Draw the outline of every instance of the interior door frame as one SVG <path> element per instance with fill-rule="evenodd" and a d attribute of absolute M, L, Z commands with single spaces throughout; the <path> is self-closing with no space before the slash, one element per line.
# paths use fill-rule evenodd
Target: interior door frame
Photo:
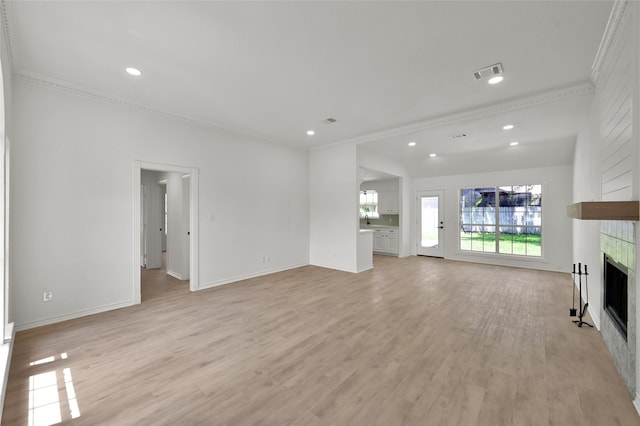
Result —
<path fill-rule="evenodd" d="M 141 200 L 140 207 L 140 253 L 140 266 L 146 268 L 147 266 L 147 233 L 148 223 L 146 215 L 147 215 L 149 207 L 148 204 L 148 189 L 146 185 L 142 184 L 140 186 L 140 194 Z"/>
<path fill-rule="evenodd" d="M 190 234 L 189 245 L 189 261 L 190 291 L 197 291 L 199 287 L 199 260 L 198 243 L 199 237 L 197 216 L 199 201 L 199 168 L 146 162 L 134 159 L 133 164 L 133 223 L 134 227 L 133 256 L 133 278 L 132 282 L 133 304 L 141 304 L 141 275 L 140 271 L 141 229 L 140 221 L 141 213 L 141 173 L 143 169 L 147 170 L 165 172 L 176 172 L 190 175 L 189 196 L 189 230 Z"/>
<path fill-rule="evenodd" d="M 445 219 L 445 189 L 434 189 L 432 190 L 424 190 L 416 191 L 416 254 L 420 255 L 438 257 L 444 258 L 445 248 L 445 230 L 444 226 L 446 226 Z M 422 248 L 421 244 L 422 238 L 422 221 L 421 217 L 422 213 L 422 208 L 421 197 L 431 197 L 433 196 L 438 196 L 439 198 L 438 210 L 439 210 L 438 218 L 443 224 L 438 233 L 438 243 L 439 248 L 431 254 L 420 253 Z"/>

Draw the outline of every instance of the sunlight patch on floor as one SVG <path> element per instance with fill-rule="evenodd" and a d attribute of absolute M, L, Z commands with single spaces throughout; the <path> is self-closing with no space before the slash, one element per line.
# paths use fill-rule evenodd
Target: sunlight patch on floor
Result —
<path fill-rule="evenodd" d="M 62 371 L 54 370 L 29 376 L 29 385 L 28 426 L 47 426 L 57 424 L 63 422 L 63 409 L 61 405 L 62 389 L 58 388 L 59 378 L 64 385 L 64 392 L 67 397 L 62 399 L 68 407 L 68 411 L 64 416 L 64 420 L 73 419 L 80 417 L 80 411 L 74 387 L 70 368 L 64 368 Z M 30 363 L 30 366 L 38 366 L 55 362 L 56 356 L 50 356 Z M 67 352 L 60 354 L 60 360 L 64 360 L 68 358 Z"/>

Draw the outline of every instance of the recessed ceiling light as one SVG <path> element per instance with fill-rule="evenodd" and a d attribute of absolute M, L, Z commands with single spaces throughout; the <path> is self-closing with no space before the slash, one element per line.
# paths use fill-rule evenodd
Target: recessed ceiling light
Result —
<path fill-rule="evenodd" d="M 510 130 L 514 128 L 514 125 L 510 124 L 503 126 L 503 130 Z"/>
<path fill-rule="evenodd" d="M 434 153 L 432 153 L 428 155 L 430 156 L 428 157 L 432 158 L 436 157 L 436 154 Z"/>
<path fill-rule="evenodd" d="M 309 136 L 313 136 L 315 133 L 315 131 L 313 130 L 309 130 L 305 133 Z"/>
<path fill-rule="evenodd" d="M 416 146 L 416 142 L 410 142 L 409 141 L 408 146 L 412 147 Z"/>
<path fill-rule="evenodd" d="M 493 85 L 494 84 L 500 83 L 503 79 L 504 77 L 500 75 L 492 77 L 488 81 L 488 83 Z"/>
<path fill-rule="evenodd" d="M 508 145 L 512 146 L 516 146 L 520 143 L 516 141 L 512 142 Z"/>
<path fill-rule="evenodd" d="M 140 76 L 142 73 L 139 69 L 131 67 L 129 67 L 125 69 L 127 73 L 133 76 Z"/>

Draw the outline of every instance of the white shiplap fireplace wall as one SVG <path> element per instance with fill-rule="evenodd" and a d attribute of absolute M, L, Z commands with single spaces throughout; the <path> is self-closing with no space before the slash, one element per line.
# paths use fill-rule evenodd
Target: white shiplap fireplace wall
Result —
<path fill-rule="evenodd" d="M 638 112 L 633 107 L 638 101 L 638 43 L 639 3 L 630 1 L 616 1 L 593 68 L 593 79 L 596 86 L 594 104 L 591 115 L 599 124 L 598 134 L 590 134 L 594 144 L 599 144 L 601 173 L 600 180 L 601 185 L 600 192 L 602 201 L 627 201 L 638 200 L 640 184 L 638 173 L 640 163 L 638 144 Z M 636 313 L 637 263 L 637 222 L 610 220 L 603 220 L 600 224 L 599 273 L 589 277 L 599 284 L 593 290 L 599 290 L 599 304 L 590 308 L 592 315 L 599 318 L 600 331 L 631 394 L 635 398 L 636 408 L 640 407 L 638 393 L 638 354 L 636 348 L 637 317 Z M 628 268 L 628 338 L 624 338 L 603 309 L 604 292 L 603 277 L 604 264 L 603 257 L 605 253 L 610 256 L 618 263 Z"/>

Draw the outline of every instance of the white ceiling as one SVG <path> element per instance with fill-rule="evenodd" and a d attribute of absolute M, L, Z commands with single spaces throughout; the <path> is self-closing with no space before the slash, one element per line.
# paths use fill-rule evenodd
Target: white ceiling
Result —
<path fill-rule="evenodd" d="M 50 81 L 215 126 L 306 149 L 350 141 L 402 161 L 412 176 L 430 176 L 480 170 L 570 163 L 577 131 L 589 108 L 591 68 L 612 7 L 612 1 L 533 1 L 319 2 L 60 1 L 4 1 L 14 72 L 19 76 Z M 505 81 L 493 87 L 472 77 L 474 70 L 499 62 L 504 65 Z M 135 79 L 123 71 L 128 65 L 141 69 L 144 75 Z M 508 122 L 517 125 L 509 134 L 500 128 Z M 339 120 L 330 126 L 321 122 L 330 116 Z M 465 132 L 468 137 L 453 141 L 450 136 Z M 516 148 L 507 147 L 514 138 L 521 142 Z M 413 139 L 418 145 L 410 151 L 406 144 Z M 305 136 L 306 129 L 315 129 L 315 136 Z M 429 152 L 439 155 L 430 160 Z"/>

